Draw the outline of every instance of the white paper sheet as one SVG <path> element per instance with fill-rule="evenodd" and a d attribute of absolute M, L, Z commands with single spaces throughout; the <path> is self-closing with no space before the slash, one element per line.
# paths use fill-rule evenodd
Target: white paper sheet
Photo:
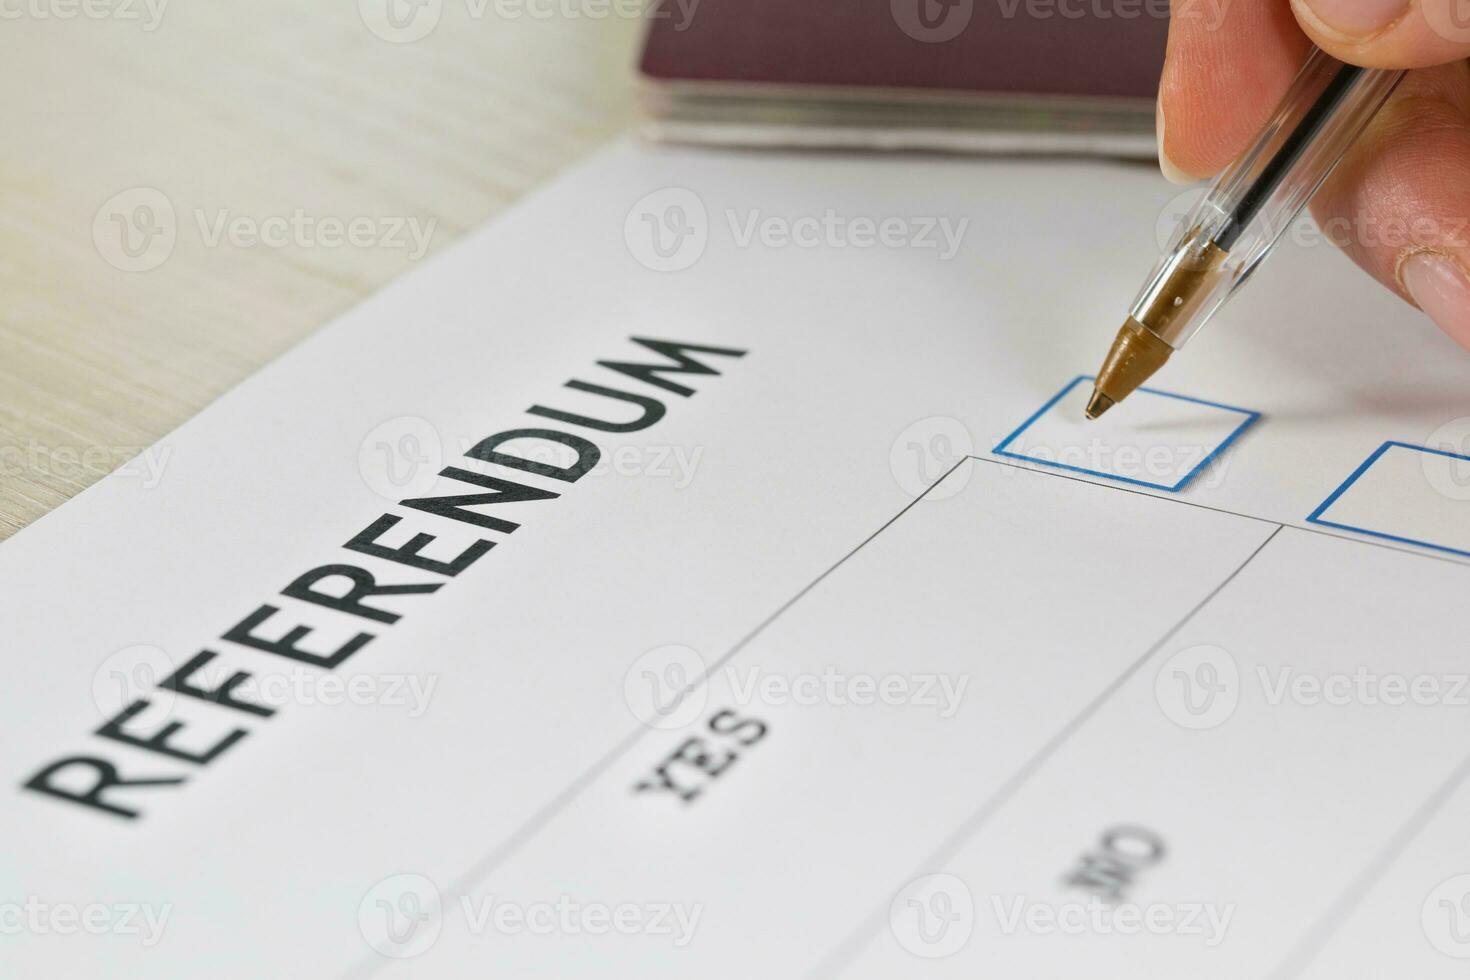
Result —
<path fill-rule="evenodd" d="M 1454 835 L 1470 753 L 1463 621 L 1470 495 L 1461 492 L 1470 358 L 1324 245 L 1288 244 L 1211 329 L 1103 426 L 1082 426 L 1079 399 L 1179 198 L 1146 169 L 1118 165 L 699 153 L 622 146 L 614 148 L 290 352 L 151 450 L 160 479 L 117 473 L 0 547 L 0 612 L 8 645 L 0 912 L 5 972 L 22 977 L 983 975 L 1140 977 L 1371 976 L 1412 961 L 1416 976 L 1454 975 L 1470 946 L 1470 866 Z M 158 686 L 193 663 L 192 693 Z M 501 493 L 466 512 L 445 497 Z"/>

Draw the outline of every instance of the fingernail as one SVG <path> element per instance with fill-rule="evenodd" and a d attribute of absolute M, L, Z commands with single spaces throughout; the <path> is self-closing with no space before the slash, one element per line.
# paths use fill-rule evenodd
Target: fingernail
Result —
<path fill-rule="evenodd" d="M 1410 6 L 1408 0 L 1292 0 L 1292 6 L 1305 21 L 1325 35 L 1338 41 L 1355 42 L 1364 40 L 1380 32 L 1405 14 Z"/>
<path fill-rule="evenodd" d="M 1410 256 L 1399 269 L 1399 277 L 1416 304 L 1443 330 L 1462 345 L 1470 349 L 1470 281 L 1457 261 L 1441 254 L 1429 252 L 1421 252 Z"/>
<path fill-rule="evenodd" d="M 1193 183 L 1194 179 L 1177 167 L 1170 159 L 1165 150 L 1165 120 L 1162 105 L 1162 93 L 1156 102 L 1156 129 L 1157 151 L 1159 166 L 1164 177 L 1173 184 L 1184 185 Z"/>

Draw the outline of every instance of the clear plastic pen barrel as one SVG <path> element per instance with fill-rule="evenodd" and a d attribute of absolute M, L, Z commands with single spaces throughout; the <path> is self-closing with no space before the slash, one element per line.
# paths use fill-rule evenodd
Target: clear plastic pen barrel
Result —
<path fill-rule="evenodd" d="M 1316 49 L 1304 65 L 1274 117 L 1265 125 L 1252 148 L 1227 169 L 1179 226 L 1168 249 L 1135 302 L 1131 316 L 1175 350 L 1181 347 L 1249 276 L 1287 230 L 1403 76 L 1403 72 L 1364 69 L 1342 64 Z"/>

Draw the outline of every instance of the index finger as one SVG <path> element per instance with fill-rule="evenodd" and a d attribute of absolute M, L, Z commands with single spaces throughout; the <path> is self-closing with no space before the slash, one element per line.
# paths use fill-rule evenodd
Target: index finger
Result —
<path fill-rule="evenodd" d="M 1160 161 L 1166 175 L 1175 180 L 1213 176 L 1243 151 L 1265 123 L 1299 70 L 1309 45 L 1285 0 L 1176 0 L 1171 5 L 1168 47 L 1160 84 L 1158 118 Z"/>

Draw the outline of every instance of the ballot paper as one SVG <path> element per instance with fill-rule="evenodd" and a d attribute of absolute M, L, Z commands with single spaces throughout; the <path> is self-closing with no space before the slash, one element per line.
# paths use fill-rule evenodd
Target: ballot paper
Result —
<path fill-rule="evenodd" d="M 0 974 L 18 977 L 944 976 L 1188 978 L 1458 976 L 1470 951 L 1470 690 L 1464 610 L 1470 579 L 1470 358 L 1303 224 L 1204 336 L 1098 425 L 1080 419 L 1090 378 L 1167 228 L 1193 196 L 1125 164 L 718 154 L 617 145 L 315 335 L 149 450 L 155 464 L 116 473 L 0 546 L 0 619 L 5 628 Z"/>

